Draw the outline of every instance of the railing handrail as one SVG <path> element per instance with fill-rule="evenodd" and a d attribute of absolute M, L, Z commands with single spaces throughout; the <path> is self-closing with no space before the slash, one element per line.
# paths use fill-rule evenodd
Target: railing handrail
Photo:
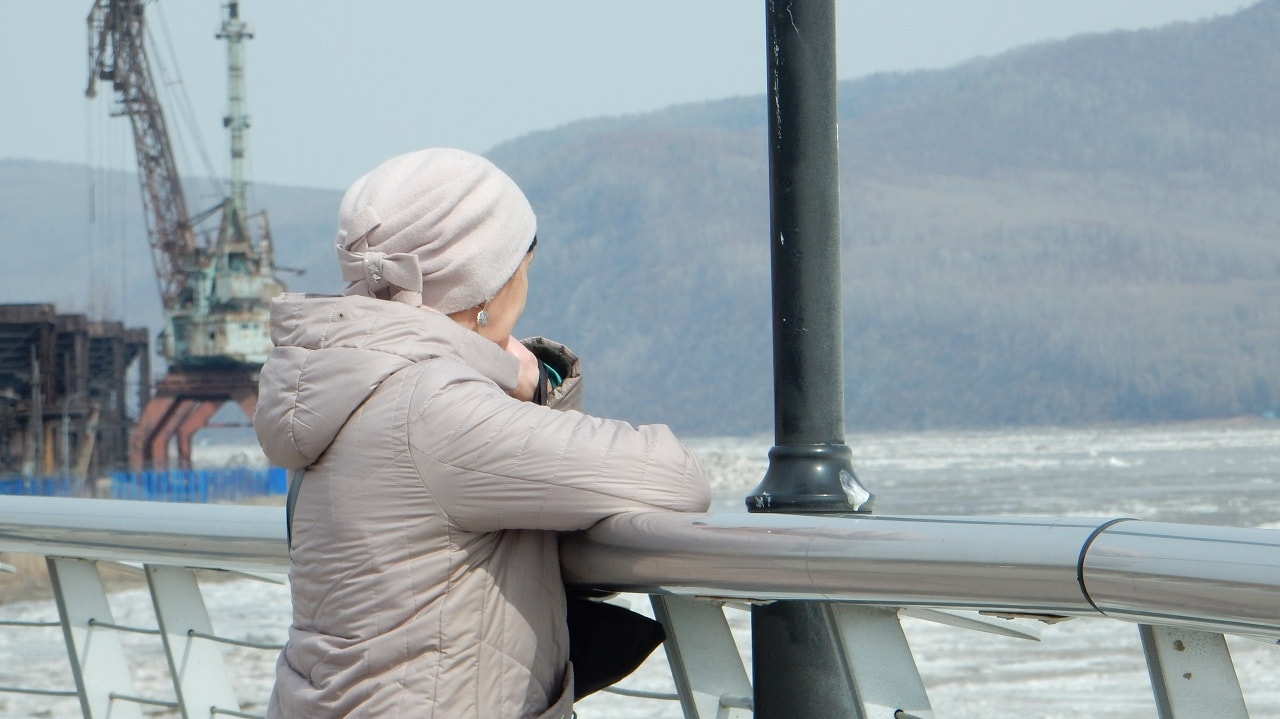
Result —
<path fill-rule="evenodd" d="M 733 514 L 697 515 L 647 513 L 615 516 L 563 544 L 562 559 L 566 580 L 623 591 L 751 599 L 818 599 L 896 607 L 943 607 L 1009 615 L 1105 616 L 1144 624 L 1181 627 L 1275 639 L 1280 637 L 1280 531 L 1111 519 L 1046 517 L 904 517 L 865 515 L 838 517 Z"/>
<path fill-rule="evenodd" d="M 918 606 L 959 608 L 1014 615 L 1106 616 L 1129 621 L 1280 639 L 1280 531 L 1093 518 L 809 516 L 732 514 L 681 514 L 653 512 L 616 516 L 566 541 L 563 562 L 567 581 L 630 592 L 751 599 L 820 599 L 899 607 Z M 42 497 L 4 497 L 0 502 L 0 551 L 250 572 L 284 572 L 289 567 L 282 506 L 206 505 Z"/>
<path fill-rule="evenodd" d="M 118 561 L 251 572 L 287 572 L 289 560 L 282 507 L 25 496 L 0 496 L 0 551 L 37 554 L 102 561 Z"/>

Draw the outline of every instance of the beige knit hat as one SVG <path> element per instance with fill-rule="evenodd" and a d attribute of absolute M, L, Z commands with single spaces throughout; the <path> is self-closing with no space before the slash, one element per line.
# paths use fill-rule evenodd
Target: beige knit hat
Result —
<path fill-rule="evenodd" d="M 415 305 L 426 305 L 446 314 L 480 305 L 490 299 L 515 272 L 536 234 L 536 219 L 527 199 L 514 182 L 485 158 L 457 149 L 431 148 L 391 158 L 357 180 L 346 192 L 340 204 L 337 254 L 343 279 L 349 282 L 345 293 L 392 299 Z"/>

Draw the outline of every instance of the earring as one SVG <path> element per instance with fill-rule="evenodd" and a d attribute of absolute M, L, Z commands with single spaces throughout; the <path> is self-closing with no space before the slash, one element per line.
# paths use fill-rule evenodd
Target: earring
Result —
<path fill-rule="evenodd" d="M 486 309 L 482 308 L 478 313 L 476 317 L 476 324 L 482 328 L 487 326 L 489 322 L 489 317 Z"/>

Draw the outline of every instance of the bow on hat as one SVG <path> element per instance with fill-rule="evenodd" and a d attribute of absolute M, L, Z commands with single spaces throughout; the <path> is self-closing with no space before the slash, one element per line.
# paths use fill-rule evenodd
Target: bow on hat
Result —
<path fill-rule="evenodd" d="M 336 247 L 342 278 L 348 282 L 347 294 L 356 294 L 372 297 L 385 296 L 384 290 L 390 290 L 390 299 L 415 306 L 422 304 L 423 280 L 418 256 L 408 253 L 386 253 L 370 250 L 367 239 L 382 223 L 373 207 L 366 206 L 353 219 L 350 225 L 360 229 L 356 238 L 345 247 L 341 244 Z"/>

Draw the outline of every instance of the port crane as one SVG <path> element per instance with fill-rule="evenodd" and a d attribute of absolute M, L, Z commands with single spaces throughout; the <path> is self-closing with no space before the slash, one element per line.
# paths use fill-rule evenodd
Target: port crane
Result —
<path fill-rule="evenodd" d="M 226 13 L 217 38 L 227 41 L 228 111 L 223 121 L 230 134 L 229 193 L 219 204 L 191 215 L 147 56 L 144 0 L 95 0 L 89 15 L 89 74 L 86 96 L 95 98 L 99 82 L 109 82 L 116 101 L 112 114 L 128 117 L 132 128 L 148 237 L 165 319 L 159 345 L 169 367 L 141 411 L 130 441 L 130 464 L 133 471 L 168 469 L 170 442 L 176 439 L 179 467 L 190 468 L 191 439 L 225 403 L 233 402 L 251 417 L 257 400 L 257 374 L 271 348 L 268 330 L 268 301 L 285 289 L 277 278 L 266 212 L 248 213 L 245 139 L 249 123 L 245 105 L 243 44 L 252 36 L 239 14 L 239 3 L 233 0 L 224 3 Z"/>

